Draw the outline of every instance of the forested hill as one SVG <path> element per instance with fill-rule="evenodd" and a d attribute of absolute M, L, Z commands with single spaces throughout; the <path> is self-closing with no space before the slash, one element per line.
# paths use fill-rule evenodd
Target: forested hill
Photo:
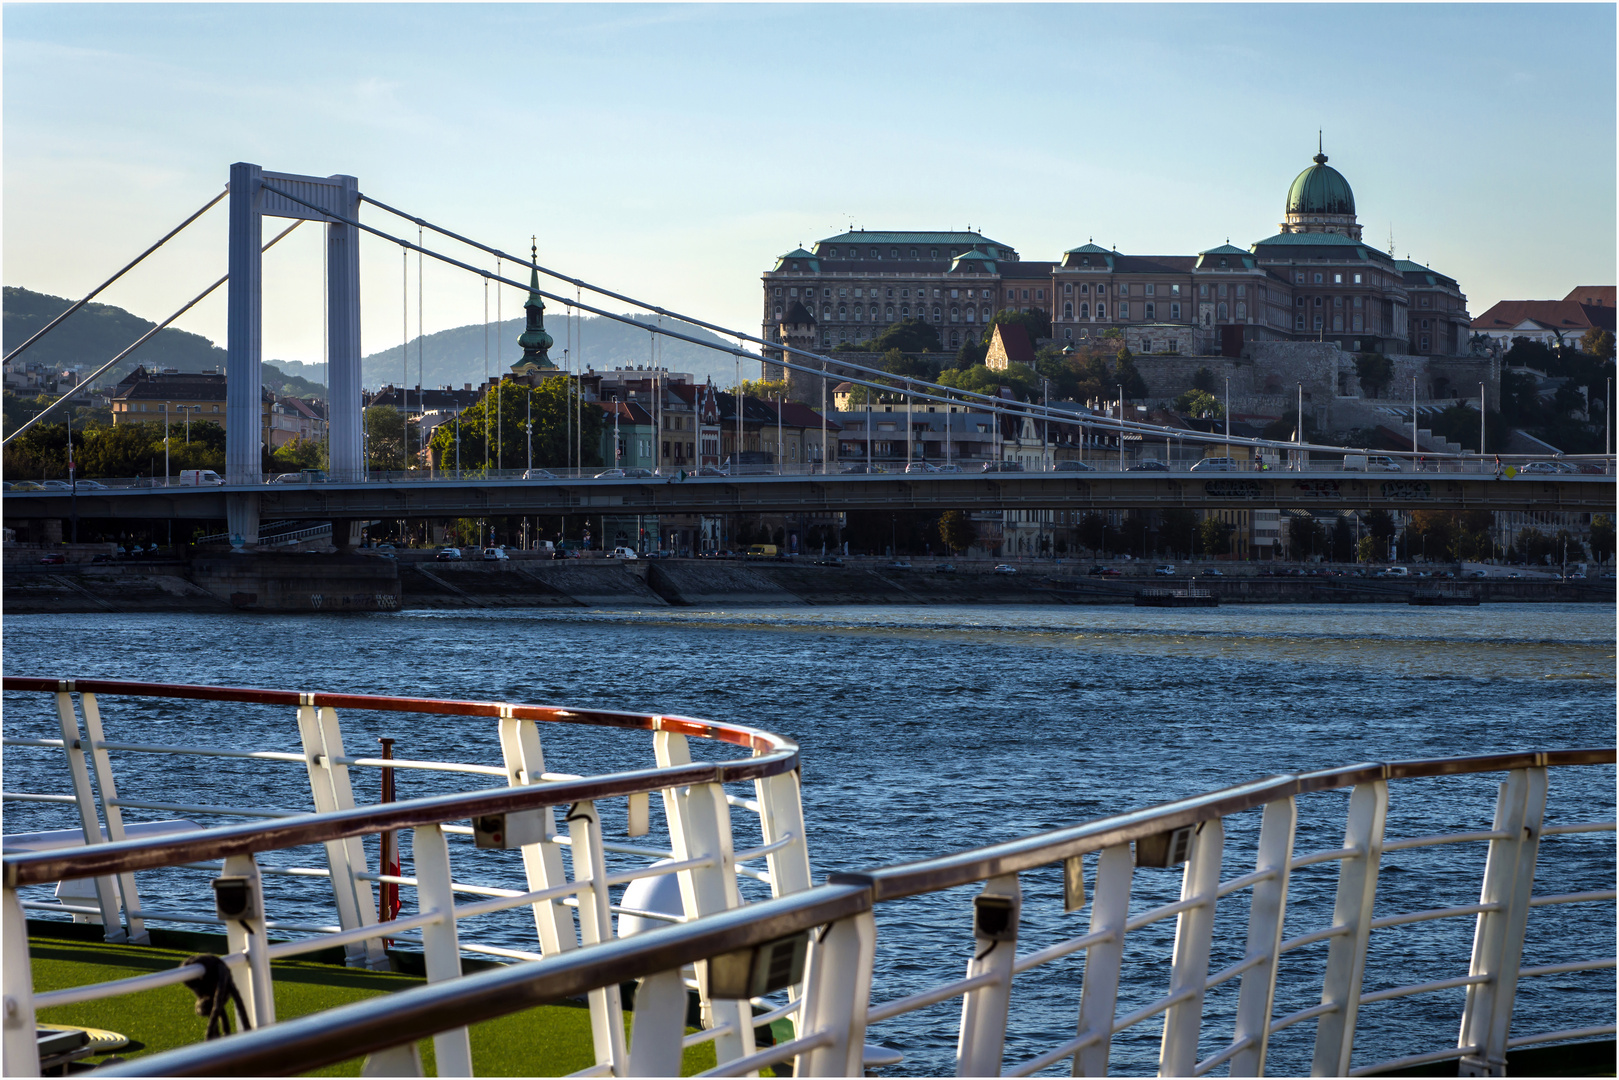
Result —
<path fill-rule="evenodd" d="M 398 345 L 366 355 L 362 361 L 362 380 L 368 389 L 401 382 L 431 386 L 481 384 L 486 376 L 485 327 L 480 322 L 411 339 L 405 367 Z M 19 360 L 55 367 L 79 367 L 88 375 L 155 325 L 118 307 L 90 302 L 30 348 Z M 652 363 L 651 333 L 601 317 L 588 317 L 575 324 L 578 340 L 572 363 L 577 368 L 579 357 L 596 370 Z M 225 367 L 226 351 L 200 335 L 168 327 L 156 335 L 100 381 L 113 383 L 137 365 L 193 371 Z M 8 353 L 69 306 L 70 300 L 8 285 L 4 290 L 3 350 Z M 665 338 L 655 358 L 667 370 L 693 373 L 699 381 L 711 375 L 719 386 L 734 383 L 737 365 L 733 357 L 693 344 Z M 295 362 L 269 372 L 280 360 L 266 359 L 265 385 L 286 394 L 325 396 L 325 387 L 315 380 L 324 375 L 319 365 Z M 487 371 L 506 372 L 522 353 L 515 342 L 525 323 L 518 317 L 487 327 Z M 548 311 L 547 328 L 557 342 L 550 354 L 560 367 L 570 338 L 567 319 Z M 718 344 L 734 344 L 706 331 L 665 318 L 664 325 L 692 337 Z M 757 361 L 743 361 L 742 378 L 757 379 L 760 373 Z M 650 322 L 653 317 L 637 316 L 637 321 Z"/>
<path fill-rule="evenodd" d="M 366 387 L 405 382 L 409 385 L 481 385 L 485 378 L 486 330 L 480 322 L 431 334 L 410 341 L 403 363 L 399 345 L 364 356 L 362 372 Z M 655 359 L 648 342 L 654 334 L 601 317 L 585 317 L 577 326 L 578 340 L 570 364 L 577 370 L 579 357 L 598 371 L 617 367 L 649 364 Z M 675 372 L 692 372 L 699 380 L 712 375 L 717 385 L 732 385 L 737 368 L 733 357 L 690 343 L 665 338 L 657 358 L 659 365 Z M 487 334 L 488 373 L 506 372 L 522 355 L 516 339 L 525 326 L 522 318 L 489 323 Z M 545 326 L 556 342 L 549 355 L 560 368 L 564 363 L 564 350 L 569 348 L 568 320 L 548 310 Z M 664 326 L 701 340 L 735 345 L 727 340 L 700 329 L 665 318 Z M 744 361 L 742 374 L 745 379 L 759 378 L 758 361 Z M 637 321 L 648 322 L 650 317 L 636 316 Z"/>
<path fill-rule="evenodd" d="M 126 348 L 156 324 L 118 307 L 90 302 L 19 356 L 19 363 L 39 363 L 51 368 L 78 367 L 86 376 Z M 192 372 L 225 367 L 226 352 L 203 336 L 172 328 L 163 329 L 97 381 L 100 386 L 114 384 L 138 365 Z M 10 286 L 4 288 L 3 315 L 3 349 L 7 354 L 71 305 L 69 300 Z M 262 382 L 274 392 L 303 397 L 326 397 L 324 384 L 285 373 L 268 361 L 263 365 Z"/>

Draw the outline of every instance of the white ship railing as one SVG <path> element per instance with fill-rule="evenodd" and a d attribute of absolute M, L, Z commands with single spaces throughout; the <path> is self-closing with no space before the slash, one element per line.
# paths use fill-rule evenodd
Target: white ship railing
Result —
<path fill-rule="evenodd" d="M 414 1039 L 434 1034 L 441 1076 L 467 1069 L 464 1026 L 571 994 L 591 993 L 593 1004 L 624 980 L 640 977 L 632 1052 L 600 1058 L 587 1075 L 673 1075 L 683 1046 L 717 1032 L 717 1075 L 740 1075 L 791 1059 L 797 1075 L 861 1075 L 863 1043 L 871 1029 L 939 1002 L 962 999 L 956 1059 L 958 1075 L 1029 1075 L 1069 1059 L 1076 1075 L 1102 1075 L 1118 1033 L 1162 1016 L 1160 1075 L 1262 1075 L 1275 1036 L 1314 1020 L 1312 1075 L 1356 1075 L 1458 1057 L 1467 1075 L 1503 1074 L 1508 1048 L 1613 1033 L 1611 1004 L 1584 1027 L 1534 1031 L 1535 1017 L 1513 1015 L 1521 979 L 1613 969 L 1614 958 L 1584 956 L 1525 968 L 1522 961 L 1530 909 L 1615 901 L 1610 872 L 1583 891 L 1537 896 L 1532 892 L 1541 851 L 1615 829 L 1613 821 L 1544 823 L 1550 769 L 1615 762 L 1613 749 L 1595 749 L 1384 763 L 1281 777 L 924 862 L 831 877 L 826 885 L 592 947 L 460 978 L 448 974 L 455 938 L 442 821 L 538 802 L 544 792 L 487 792 L 320 815 L 193 836 L 5 858 L 8 997 L 33 1004 L 10 958 L 26 954 L 15 890 L 26 883 L 114 873 L 225 854 L 228 872 L 251 875 L 255 853 L 291 842 L 332 841 L 383 828 L 416 828 L 418 912 L 404 921 L 423 925 L 432 985 L 107 1069 L 121 1075 L 212 1075 L 299 1072 L 370 1054 L 372 1069 L 412 1069 Z M 974 933 L 964 975 L 896 999 L 872 1001 L 878 910 L 903 918 L 905 900 L 980 885 L 965 916 Z M 1477 901 L 1372 917 L 1384 857 L 1445 844 L 1488 844 Z M 1384 836 L 1389 784 L 1501 772 L 1491 828 L 1390 839 Z M 1411 924 L 1449 918 L 1474 919 L 1472 956 L 1450 978 L 1365 992 L 1368 941 Z M 1355 1066 L 1352 1057 L 1361 1008 L 1465 986 L 1455 1041 L 1393 1061 Z M 1021 1060 L 1005 1060 L 1013 977 L 1083 957 L 1075 1034 Z M 1060 873 L 1066 909 L 1091 909 L 1086 933 L 1018 954 L 1023 884 L 1045 870 Z M 1284 938 L 1291 875 L 1337 865 L 1336 898 L 1328 924 Z M 1346 806 L 1342 845 L 1298 855 L 1294 849 L 1301 797 L 1311 809 Z M 796 1038 L 761 1051 L 734 1036 L 748 997 L 793 1020 Z M 1209 972 L 1217 904 L 1247 895 L 1241 960 Z M 1142 868 L 1182 865 L 1180 899 L 1131 913 L 1131 900 Z M 1228 877 L 1222 870 L 1227 824 L 1252 811 L 1261 815 L 1254 864 Z M 708 1030 L 686 1037 L 683 966 L 697 964 Z M 1320 1004 L 1276 1016 L 1276 991 L 1299 977 L 1320 988 Z M 1130 934 L 1172 918 L 1177 928 L 1170 950 L 1124 949 Z M 232 940 L 251 985 L 264 986 L 269 956 L 250 951 L 261 933 Z M 1289 975 L 1287 956 L 1319 944 L 1327 948 L 1320 976 Z M 1206 998 L 1228 981 L 1238 984 L 1229 1020 L 1206 1014 Z M 1120 982 L 1135 991 L 1156 986 L 1162 993 L 1120 1016 Z M 734 976 L 768 969 L 777 977 L 752 985 Z M 801 984 L 792 964 L 772 963 L 807 951 Z M 1564 944 L 1554 928 L 1544 940 Z"/>
<path fill-rule="evenodd" d="M 6 738 L 6 747 L 36 747 L 63 754 L 70 793 L 6 793 L 6 801 L 62 804 L 93 842 L 15 857 L 76 866 L 86 859 L 113 862 L 89 874 L 70 873 L 6 885 L 6 919 L 24 928 L 26 911 L 102 923 L 109 941 L 146 942 L 148 922 L 223 929 L 256 1022 L 274 1023 L 269 962 L 342 946 L 350 964 L 387 969 L 386 941 L 420 946 L 430 981 L 460 976 L 460 953 L 530 961 L 613 938 L 613 913 L 669 923 L 698 918 L 744 903 L 739 879 L 757 881 L 777 896 L 809 887 L 810 873 L 800 799 L 797 747 L 788 740 L 744 726 L 672 716 L 561 709 L 531 705 L 96 681 L 5 678 L 4 689 L 52 694 L 60 739 Z M 111 762 L 114 753 L 198 756 L 305 767 L 316 814 L 255 804 L 228 806 L 120 797 Z M 186 699 L 294 708 L 303 753 L 107 740 L 100 710 L 102 697 Z M 344 753 L 338 709 L 496 719 L 503 765 L 365 758 Z M 543 722 L 651 731 L 655 767 L 589 778 L 546 772 L 539 730 Z M 148 909 L 142 905 L 135 873 L 160 868 L 190 868 L 250 879 L 258 915 L 245 923 L 212 911 Z M 415 769 L 486 776 L 511 788 L 356 807 L 349 769 Z M 126 994 L 195 977 L 195 967 L 33 996 L 25 946 L 11 948 L 8 928 L 4 981 L 8 1000 L 29 1002 L 26 1011 Z M 273 918 L 266 909 L 262 883 L 267 876 L 326 879 L 337 915 L 336 926 Z M 206 816 L 247 817 L 269 822 L 128 840 L 124 810 L 136 808 Z M 521 907 L 533 910 L 535 949 L 517 949 L 481 942 L 465 921 Z M 680 878 L 683 912 L 649 911 L 612 903 L 611 888 L 669 873 Z M 626 799 L 625 823 L 631 838 L 649 832 L 652 794 L 660 795 L 671 843 L 668 848 L 606 840 L 597 800 Z M 593 996 L 592 1011 L 615 1020 L 592 1025 L 603 1072 L 621 1071 L 626 1055 L 617 986 Z M 460 878 L 478 873 L 478 847 L 521 848 L 526 889 L 499 888 Z M 409 859 L 415 874 L 384 874 L 370 867 L 362 837 L 414 827 Z M 374 884 L 416 889 L 417 913 L 379 922 Z M 17 887 L 79 880 L 95 883 L 83 902 L 27 900 Z M 720 1003 L 714 1012 L 737 1045 L 731 1053 L 752 1052 L 752 1033 L 732 1003 Z M 753 756 L 721 761 L 693 762 L 689 737 L 735 745 Z M 323 844 L 326 866 L 260 862 L 254 855 Z M 7 1012 L 6 1073 L 22 1067 Z M 754 841 L 732 827 L 732 810 L 759 821 Z M 449 838 L 469 835 L 476 847 L 456 844 L 460 877 L 452 876 Z M 633 856 L 630 869 L 608 872 L 607 855 Z M 728 793 L 725 784 L 751 783 L 752 799 Z M 451 1063 L 461 1061 L 465 1037 L 444 1049 Z M 415 808 L 417 825 L 391 825 L 407 808 Z M 271 944 L 268 933 L 308 935 Z"/>

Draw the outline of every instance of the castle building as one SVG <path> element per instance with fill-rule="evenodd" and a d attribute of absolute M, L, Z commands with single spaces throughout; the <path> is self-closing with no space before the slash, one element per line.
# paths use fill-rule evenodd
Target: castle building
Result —
<path fill-rule="evenodd" d="M 1248 341 L 1332 342 L 1344 351 L 1442 357 L 1465 355 L 1469 347 L 1467 300 L 1455 279 L 1364 242 L 1349 181 L 1319 152 L 1288 188 L 1279 231 L 1244 248 L 1225 243 L 1188 255 L 1134 255 L 1086 242 L 1050 262 L 1024 261 L 1012 247 L 976 232 L 847 232 L 789 252 L 763 275 L 763 337 L 801 347 L 812 341 L 821 349 L 868 340 L 896 321 L 918 317 L 936 328 L 947 351 L 981 335 L 996 310 L 1039 310 L 1050 315 L 1054 340 L 1081 344 L 1117 328 L 1137 353 L 1241 356 Z M 781 368 L 766 364 L 766 377 L 779 377 Z"/>

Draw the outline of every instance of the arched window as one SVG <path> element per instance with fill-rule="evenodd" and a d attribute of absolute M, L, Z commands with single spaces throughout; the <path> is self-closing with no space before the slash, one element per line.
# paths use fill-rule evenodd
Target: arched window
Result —
<path fill-rule="evenodd" d="M 900 317 L 903 319 L 909 317 L 910 313 L 908 304 L 900 306 Z"/>
<path fill-rule="evenodd" d="M 1107 318 L 1106 307 L 1105 303 L 1099 301 L 1096 306 L 1096 318 L 1100 320 L 1104 320 Z"/>
<path fill-rule="evenodd" d="M 777 321 L 781 320 L 783 316 L 783 312 L 781 308 L 778 307 L 774 309 L 774 316 Z"/>
<path fill-rule="evenodd" d="M 823 319 L 830 319 L 832 315 L 832 309 L 830 305 L 823 305 Z"/>
<path fill-rule="evenodd" d="M 1084 319 L 1089 319 L 1089 303 L 1081 302 L 1079 310 L 1079 318 Z"/>
<path fill-rule="evenodd" d="M 950 319 L 952 322 L 956 322 L 960 321 L 960 312 L 958 307 L 952 306 L 950 310 Z"/>
<path fill-rule="evenodd" d="M 1223 302 L 1218 304 L 1217 317 L 1222 321 L 1226 320 L 1228 316 L 1228 311 L 1227 304 Z"/>
<path fill-rule="evenodd" d="M 965 318 L 968 323 L 973 323 L 976 319 L 976 310 L 969 306 L 965 311 Z"/>
<path fill-rule="evenodd" d="M 1064 319 L 1073 319 L 1073 304 L 1070 302 L 1065 302 L 1064 307 Z"/>
<path fill-rule="evenodd" d="M 990 322 L 992 315 L 992 310 L 989 305 L 984 305 L 981 310 L 981 321 L 986 323 Z"/>
<path fill-rule="evenodd" d="M 933 308 L 933 320 L 937 322 L 942 321 L 942 314 L 941 307 L 936 304 Z"/>
<path fill-rule="evenodd" d="M 892 305 L 890 305 L 885 308 L 885 320 L 891 323 L 894 319 L 894 309 Z"/>
<path fill-rule="evenodd" d="M 838 316 L 840 320 L 847 319 L 847 310 L 846 306 L 840 306 L 838 309 Z"/>
<path fill-rule="evenodd" d="M 871 305 L 869 314 L 872 321 L 877 321 L 879 310 L 876 304 Z"/>
<path fill-rule="evenodd" d="M 1295 325 L 1296 330 L 1300 330 L 1301 331 L 1305 329 L 1305 317 L 1302 313 L 1296 316 Z"/>
<path fill-rule="evenodd" d="M 951 347 L 959 347 L 960 343 L 960 333 L 952 330 L 950 342 Z"/>
<path fill-rule="evenodd" d="M 1246 318 L 1246 304 L 1243 302 L 1238 302 L 1235 307 L 1237 321 L 1244 321 Z"/>

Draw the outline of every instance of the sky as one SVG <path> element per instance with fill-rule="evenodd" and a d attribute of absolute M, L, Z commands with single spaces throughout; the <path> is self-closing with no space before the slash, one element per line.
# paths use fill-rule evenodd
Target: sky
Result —
<path fill-rule="evenodd" d="M 507 4 L 7 4 L 3 7 L 3 283 L 77 299 L 223 189 L 232 161 L 285 173 L 357 175 L 362 193 L 496 247 L 525 253 L 535 235 L 542 261 L 571 276 L 757 334 L 763 273 L 781 253 L 847 229 L 977 229 L 1030 259 L 1049 259 L 1090 240 L 1132 254 L 1190 254 L 1228 241 L 1245 246 L 1277 231 L 1287 188 L 1323 139 L 1326 154 L 1352 185 L 1366 240 L 1458 278 L 1476 317 L 1499 299 L 1560 298 L 1575 286 L 1616 281 L 1615 8 L 1612 4 L 639 5 Z M 413 336 L 484 320 L 485 288 L 476 275 L 403 261 L 396 245 L 370 237 L 362 241 L 362 351 L 371 353 Z M 307 223 L 265 257 L 264 357 L 319 363 L 324 355 L 320 230 Z M 156 321 L 170 314 L 226 271 L 225 203 L 97 298 Z M 224 288 L 174 324 L 225 344 Z M 523 291 L 499 288 L 488 296 L 488 317 L 517 315 Z M 367 207 L 366 223 L 411 236 L 415 227 Z M 493 269 L 492 260 L 445 242 L 442 251 Z"/>

